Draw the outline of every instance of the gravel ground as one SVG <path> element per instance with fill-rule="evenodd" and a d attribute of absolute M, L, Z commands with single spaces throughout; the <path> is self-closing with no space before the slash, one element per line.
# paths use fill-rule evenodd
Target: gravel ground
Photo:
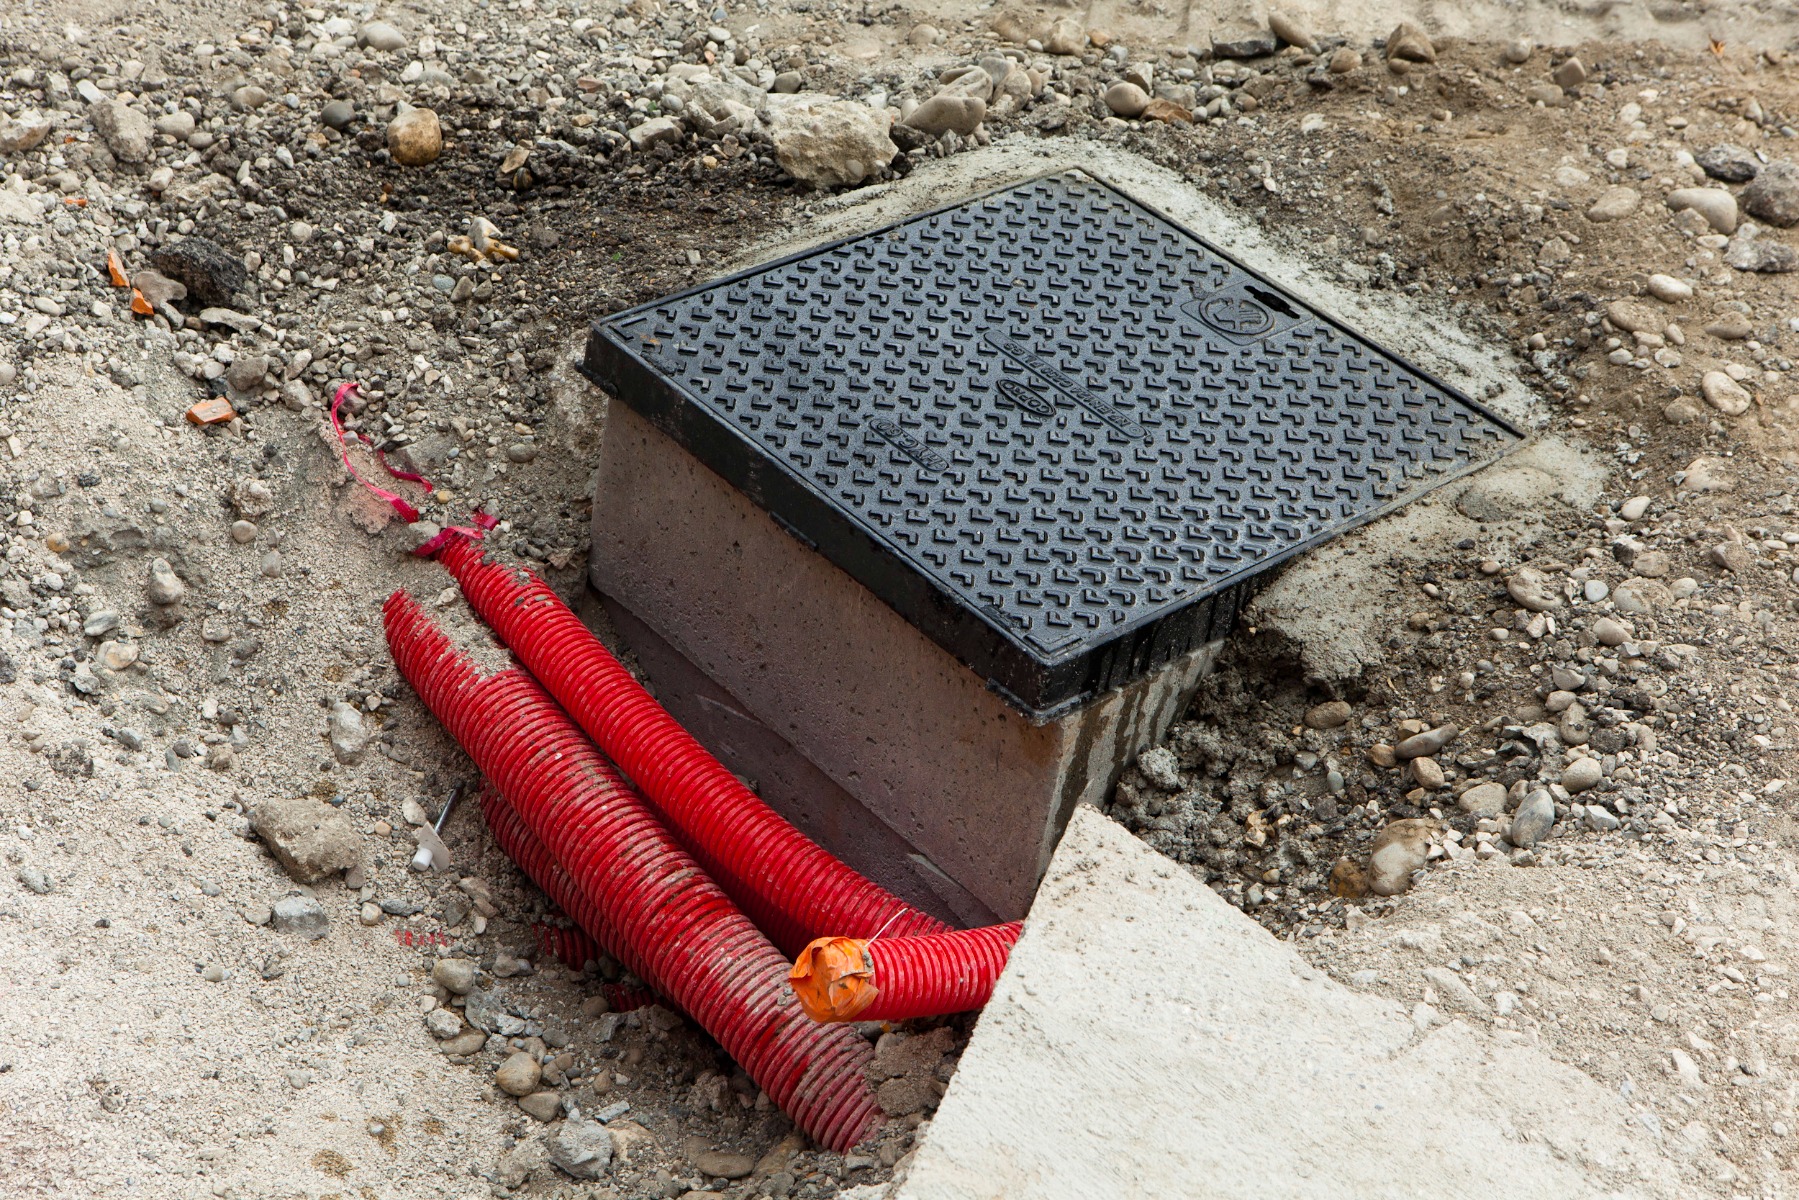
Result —
<path fill-rule="evenodd" d="M 1614 1085 L 1692 1165 L 1695 1195 L 1779 1191 L 1796 1119 L 1782 1074 L 1799 1045 L 1787 989 L 1794 602 L 1799 233 L 1799 77 L 1779 4 L 1733 10 L 1728 44 L 1596 41 L 1550 49 L 1510 45 L 1498 24 L 1418 42 L 1350 15 L 1276 54 L 1269 34 L 1119 12 L 961 13 L 791 3 L 752 8 L 531 4 L 434 7 L 34 4 L 0 15 L 0 703 L 11 718 L 0 812 L 0 1155 L 16 1195 L 876 1196 L 929 1114 L 915 1087 L 881 1140 L 846 1157 L 810 1148 L 705 1037 L 658 1007 L 629 1010 L 613 963 L 575 971 L 540 956 L 533 925 L 557 918 L 488 841 L 471 804 L 446 824 L 454 872 L 411 874 L 412 833 L 471 772 L 387 663 L 377 606 L 395 585 L 435 599 L 447 583 L 385 506 L 349 481 L 324 414 L 339 381 L 359 380 L 348 423 L 434 482 L 400 486 L 439 525 L 480 506 L 504 519 L 494 542 L 578 593 L 603 402 L 569 367 L 585 320 L 717 273 L 747 246 L 933 160 L 1001 139 L 1086 139 L 1154 159 L 1257 220 L 1350 288 L 1403 292 L 1431 314 L 1508 349 L 1546 400 L 1539 447 L 1410 517 L 1437 531 L 1414 546 L 1385 521 L 1294 567 L 1266 593 L 1184 723 L 1121 784 L 1114 813 L 1343 979 L 1404 1000 L 1420 1021 L 1487 1021 Z M 335 814 L 332 853 L 355 865 L 301 881 L 251 828 L 292 804 Z M 606 1116 L 615 1157 L 604 1179 L 580 1182 L 551 1164 L 536 1109 Z M 1350 567 L 1359 606 L 1324 637 L 1306 581 Z M 523 1052 L 540 1078 L 520 1102 L 495 1072 Z M 963 1025 L 929 1043 L 945 1078 Z"/>

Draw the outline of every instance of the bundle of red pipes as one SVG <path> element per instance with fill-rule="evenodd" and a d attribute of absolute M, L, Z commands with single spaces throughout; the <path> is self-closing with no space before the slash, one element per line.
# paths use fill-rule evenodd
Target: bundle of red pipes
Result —
<path fill-rule="evenodd" d="M 484 676 L 402 589 L 389 598 L 383 611 L 390 648 L 402 674 L 490 781 L 482 808 L 498 843 L 592 940 L 708 1031 L 803 1129 L 828 1147 L 845 1150 L 873 1132 L 882 1118 L 863 1072 L 872 1049 L 839 1021 L 907 1019 L 977 1009 L 988 999 L 1020 925 L 954 931 L 850 869 L 781 818 L 676 723 L 537 575 L 490 561 L 474 537 L 455 533 L 436 552 L 473 608 L 523 664 Z M 587 951 L 573 930 L 547 933 L 546 944 L 567 960 Z"/>

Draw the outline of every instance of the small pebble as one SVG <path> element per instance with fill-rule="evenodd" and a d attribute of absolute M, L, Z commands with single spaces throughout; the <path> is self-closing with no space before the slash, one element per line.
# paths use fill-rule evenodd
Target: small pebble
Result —
<path fill-rule="evenodd" d="M 1507 839 L 1515 846 L 1527 849 L 1533 847 L 1549 833 L 1555 822 L 1554 800 L 1550 792 L 1545 789 L 1539 789 L 1530 793 L 1520 805 L 1514 816 Z"/>
<path fill-rule="evenodd" d="M 504 1091 L 515 1096 L 526 1096 L 536 1090 L 542 1074 L 540 1063 L 530 1054 L 521 1051 L 514 1053 L 504 1061 L 495 1073 L 495 1082 Z"/>
<path fill-rule="evenodd" d="M 443 1040 L 455 1037 L 462 1031 L 462 1021 L 453 1010 L 439 1007 L 434 1009 L 425 1015 L 424 1022 L 429 1032 L 437 1039 Z"/>
<path fill-rule="evenodd" d="M 548 1122 L 560 1115 L 562 1106 L 561 1096 L 553 1091 L 538 1091 L 518 1098 L 518 1106 L 529 1115 L 541 1122 Z"/>
<path fill-rule="evenodd" d="M 1351 707 L 1347 702 L 1340 700 L 1333 700 L 1318 704 L 1307 710 L 1303 717 L 1303 724 L 1309 728 L 1321 730 L 1341 727 L 1348 722 L 1352 713 Z"/>
<path fill-rule="evenodd" d="M 1445 774 L 1442 768 L 1432 757 L 1421 756 L 1411 760 L 1411 769 L 1414 777 L 1420 786 L 1428 790 L 1437 790 L 1444 786 Z"/>
<path fill-rule="evenodd" d="M 1667 303 L 1681 303 L 1692 299 L 1694 294 L 1693 288 L 1680 280 L 1666 274 L 1652 274 L 1647 281 L 1647 291 L 1655 298 Z"/>
<path fill-rule="evenodd" d="M 1621 646 L 1630 639 L 1630 632 L 1622 624 L 1608 617 L 1603 617 L 1595 621 L 1592 627 L 1593 634 L 1600 644 L 1609 647 Z"/>
<path fill-rule="evenodd" d="M 1602 765 L 1597 758 L 1583 757 L 1569 764 L 1563 771 L 1560 778 L 1561 785 L 1571 793 L 1582 792 L 1597 785 L 1603 777 Z"/>
<path fill-rule="evenodd" d="M 440 122 L 435 112 L 426 108 L 408 108 L 395 116 L 388 126 L 386 136 L 388 149 L 395 162 L 408 166 L 424 166 L 436 161 L 443 149 L 443 137 Z"/>

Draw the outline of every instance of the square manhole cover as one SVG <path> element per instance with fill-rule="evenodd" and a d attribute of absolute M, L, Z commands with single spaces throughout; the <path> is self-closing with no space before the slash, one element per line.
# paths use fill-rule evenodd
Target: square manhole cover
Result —
<path fill-rule="evenodd" d="M 596 322 L 582 368 L 1029 713 L 1041 719 L 1136 678 L 1225 632 L 1238 607 L 1273 565 L 1490 461 L 1520 443 L 1520 433 L 1492 412 L 1333 321 L 1173 222 L 1089 175 L 1064 171 L 761 266 Z"/>

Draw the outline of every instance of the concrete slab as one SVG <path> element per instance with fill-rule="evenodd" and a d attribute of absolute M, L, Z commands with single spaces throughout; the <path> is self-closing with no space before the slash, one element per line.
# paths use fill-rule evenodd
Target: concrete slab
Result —
<path fill-rule="evenodd" d="M 1084 807 L 1073 814 L 1009 964 L 898 1194 L 899 1200 L 1085 1200 L 1092 1197 L 1318 1198 L 1673 1197 L 1683 1194 L 1677 1171 L 1619 1095 L 1517 1040 L 1508 1044 L 1458 1021 L 1422 1033 L 1390 1003 L 1346 989 L 1311 968 L 1295 952 L 1096 810 Z"/>

